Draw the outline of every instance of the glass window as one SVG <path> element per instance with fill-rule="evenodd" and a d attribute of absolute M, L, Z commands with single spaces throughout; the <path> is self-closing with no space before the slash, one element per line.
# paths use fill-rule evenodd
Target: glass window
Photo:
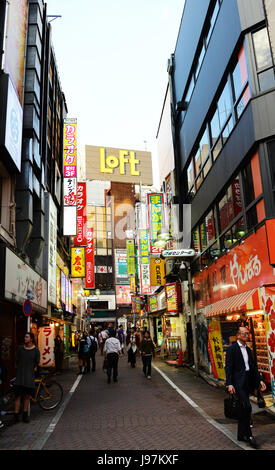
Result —
<path fill-rule="evenodd" d="M 208 160 L 204 166 L 203 171 L 204 178 L 205 178 L 209 171 L 211 167 L 211 160 L 209 157 Z"/>
<path fill-rule="evenodd" d="M 236 110 L 238 119 L 239 119 L 245 108 L 250 98 L 250 90 L 248 85 L 243 93 L 243 94 L 236 107 Z"/>
<path fill-rule="evenodd" d="M 218 109 L 217 109 L 210 123 L 211 131 L 212 146 L 214 146 L 220 134 L 221 129 L 220 128 L 219 116 Z"/>
<path fill-rule="evenodd" d="M 275 140 L 272 140 L 267 144 L 269 157 L 270 170 L 272 179 L 272 184 L 274 188 L 275 186 Z"/>
<path fill-rule="evenodd" d="M 236 66 L 233 72 L 233 79 L 235 95 L 235 100 L 237 100 L 241 94 L 244 87 L 248 79 L 248 73 L 246 55 L 245 49 L 244 45 L 243 45 L 238 55 L 238 61 Z"/>
<path fill-rule="evenodd" d="M 193 163 L 193 159 L 192 159 L 188 167 L 187 172 L 188 185 L 188 189 L 189 191 L 192 187 L 194 183 L 194 174 Z"/>
<path fill-rule="evenodd" d="M 222 149 L 222 141 L 220 137 L 216 143 L 215 147 L 214 147 L 212 152 L 213 158 L 215 161 L 217 157 Z"/>
<path fill-rule="evenodd" d="M 247 232 L 245 228 L 244 220 L 243 217 L 232 227 L 232 239 L 233 243 L 235 243 L 244 236 Z"/>
<path fill-rule="evenodd" d="M 231 185 L 232 202 L 233 206 L 233 218 L 237 217 L 243 210 L 243 206 L 242 201 L 240 183 L 240 179 L 238 175 L 233 181 Z"/>
<path fill-rule="evenodd" d="M 275 78 L 274 69 L 272 68 L 258 74 L 259 84 L 260 91 L 264 91 L 270 88 L 275 87 Z"/>
<path fill-rule="evenodd" d="M 195 156 L 195 175 L 198 176 L 200 172 L 201 168 L 201 157 L 200 150 L 199 148 Z"/>
<path fill-rule="evenodd" d="M 195 86 L 194 79 L 193 75 L 192 75 L 188 89 L 186 94 L 185 101 L 189 103 L 194 87 Z"/>
<path fill-rule="evenodd" d="M 226 125 L 223 130 L 222 135 L 223 144 L 224 146 L 232 130 L 234 125 L 233 122 L 233 118 L 231 117 Z"/>
<path fill-rule="evenodd" d="M 206 128 L 204 133 L 199 144 L 199 148 L 201 163 L 202 166 L 206 160 L 209 154 L 209 140 L 208 129 Z"/>
<path fill-rule="evenodd" d="M 227 82 L 222 93 L 218 102 L 218 106 L 219 116 L 220 126 L 223 127 L 223 126 L 229 117 L 232 111 L 231 96 L 231 87 L 230 87 L 228 82 Z"/>
<path fill-rule="evenodd" d="M 221 232 L 223 232 L 229 224 L 228 218 L 227 203 L 227 195 L 226 193 L 219 203 L 219 212 L 220 226 Z"/>
<path fill-rule="evenodd" d="M 215 240 L 216 237 L 215 232 L 215 228 L 213 211 L 211 211 L 205 218 L 204 222 L 200 225 L 200 229 L 201 245 L 202 251 L 205 250 L 210 243 Z"/>
<path fill-rule="evenodd" d="M 246 206 L 248 206 L 255 198 L 254 188 L 252 171 L 251 167 L 251 163 L 249 161 L 249 163 L 245 168 L 243 171 L 243 186 L 245 202 Z"/>
<path fill-rule="evenodd" d="M 257 70 L 271 66 L 272 66 L 272 58 L 271 54 L 269 41 L 268 37 L 267 28 L 263 28 L 253 34 L 253 40 L 255 52 Z"/>
<path fill-rule="evenodd" d="M 197 79 L 201 66 L 205 53 L 205 47 L 203 43 L 201 50 L 197 63 L 196 69 L 195 72 L 195 78 L 197 81 Z"/>
<path fill-rule="evenodd" d="M 254 227 L 258 224 L 258 220 L 257 211 L 256 205 L 254 205 L 252 209 L 250 209 L 247 213 L 247 226 L 248 230 Z"/>
<path fill-rule="evenodd" d="M 209 28 L 206 39 L 206 43 L 208 44 L 214 26 L 219 10 L 219 3 L 220 2 L 216 1 L 215 7 L 211 17 L 210 22 Z"/>

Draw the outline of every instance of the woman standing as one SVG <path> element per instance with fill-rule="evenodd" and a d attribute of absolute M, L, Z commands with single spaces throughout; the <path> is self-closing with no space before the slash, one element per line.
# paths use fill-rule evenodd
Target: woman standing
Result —
<path fill-rule="evenodd" d="M 79 367 L 80 371 L 79 374 L 82 374 L 87 372 L 88 360 L 90 360 L 90 346 L 88 340 L 88 335 L 86 331 L 84 331 L 79 343 L 79 351 L 78 355 L 79 361 Z"/>
<path fill-rule="evenodd" d="M 134 327 L 133 326 L 127 336 L 126 341 L 128 353 L 128 363 L 131 363 L 131 367 L 134 368 L 136 363 L 136 358 L 137 350 L 139 346 L 140 342 L 139 337 L 136 332 Z"/>
<path fill-rule="evenodd" d="M 149 379 L 151 379 L 151 369 L 152 355 L 154 354 L 155 346 L 150 336 L 150 335 L 149 331 L 145 331 L 143 340 L 141 341 L 140 350 L 143 363 L 143 371 L 145 376 Z"/>

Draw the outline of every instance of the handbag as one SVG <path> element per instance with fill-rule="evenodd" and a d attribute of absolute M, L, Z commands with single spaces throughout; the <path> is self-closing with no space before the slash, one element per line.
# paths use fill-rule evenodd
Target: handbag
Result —
<path fill-rule="evenodd" d="M 262 394 L 261 390 L 258 390 L 257 393 L 257 403 L 259 408 L 264 408 L 266 407 L 266 403 Z"/>
<path fill-rule="evenodd" d="M 241 400 L 234 394 L 230 395 L 229 396 L 229 397 L 224 399 L 224 414 L 226 418 L 239 420 L 241 418 L 245 416 L 246 410 L 246 403 Z"/>

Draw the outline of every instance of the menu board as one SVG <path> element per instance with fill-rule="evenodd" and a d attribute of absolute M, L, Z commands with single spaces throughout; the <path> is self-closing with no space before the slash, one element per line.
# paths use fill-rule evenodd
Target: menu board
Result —
<path fill-rule="evenodd" d="M 259 372 L 263 375 L 265 381 L 270 382 L 270 372 L 268 352 L 266 335 L 266 331 L 264 319 L 263 315 L 253 315 L 252 320 L 255 340 L 256 356 L 257 363 Z M 247 343 L 249 347 L 252 347 L 252 344 Z"/>

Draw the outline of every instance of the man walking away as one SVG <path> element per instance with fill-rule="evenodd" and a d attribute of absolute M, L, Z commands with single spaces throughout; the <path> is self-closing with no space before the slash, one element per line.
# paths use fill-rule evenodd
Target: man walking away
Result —
<path fill-rule="evenodd" d="M 143 372 L 145 376 L 149 379 L 151 379 L 151 368 L 152 356 L 154 353 L 155 347 L 150 335 L 149 331 L 144 332 L 144 337 L 140 345 L 140 349 L 143 365 Z"/>
<path fill-rule="evenodd" d="M 261 391 L 266 390 L 266 385 L 262 380 L 252 356 L 251 349 L 245 344 L 249 339 L 249 330 L 245 327 L 239 327 L 236 335 L 237 337 L 237 342 L 232 344 L 227 350 L 225 372 L 226 370 L 226 385 L 230 394 L 236 394 L 246 405 L 244 414 L 245 415 L 238 420 L 238 432 L 237 436 L 238 440 L 248 442 L 254 449 L 259 447 L 255 439 L 252 435 L 250 424 L 252 407 L 249 398 L 249 396 L 255 388 L 260 388 Z"/>
<path fill-rule="evenodd" d="M 97 339 L 93 330 L 92 330 L 89 337 L 91 342 L 90 345 L 90 355 L 92 363 L 92 372 L 94 372 L 96 368 L 96 362 L 95 357 L 98 347 L 98 343 Z"/>
<path fill-rule="evenodd" d="M 115 336 L 115 332 L 114 330 L 111 334 L 110 338 L 106 339 L 104 347 L 104 352 L 106 356 L 107 360 L 107 373 L 108 379 L 107 381 L 109 385 L 111 381 L 111 376 L 112 370 L 113 368 L 113 378 L 114 382 L 117 382 L 118 370 L 118 364 L 119 354 L 121 357 L 121 346 L 119 341 Z"/>
<path fill-rule="evenodd" d="M 24 397 L 23 412 L 23 422 L 27 423 L 29 422 L 28 411 L 31 397 L 35 395 L 35 385 L 34 378 L 35 380 L 34 370 L 38 365 L 40 361 L 40 354 L 39 350 L 35 345 L 34 333 L 29 332 L 25 334 L 24 341 L 24 345 L 18 347 L 16 352 L 15 363 L 17 371 L 16 371 L 15 394 L 15 422 L 19 421 L 21 397 Z"/>

